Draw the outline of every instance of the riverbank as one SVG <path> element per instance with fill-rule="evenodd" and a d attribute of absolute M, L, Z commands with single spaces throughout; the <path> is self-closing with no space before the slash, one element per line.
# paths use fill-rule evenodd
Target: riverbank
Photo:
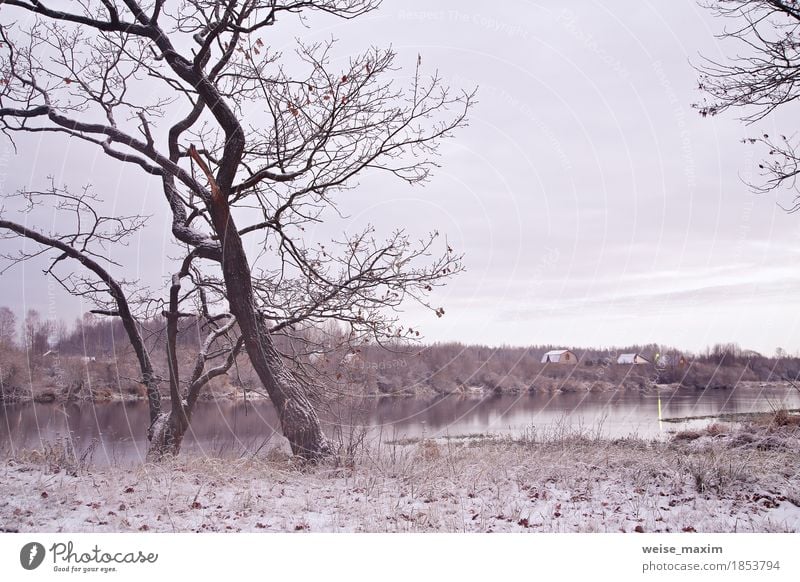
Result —
<path fill-rule="evenodd" d="M 739 382 L 733 386 L 697 387 L 688 387 L 677 383 L 642 385 L 638 381 L 622 382 L 615 384 L 604 382 L 587 383 L 568 380 L 562 383 L 534 384 L 525 389 L 496 390 L 483 386 L 465 386 L 450 392 L 438 392 L 424 386 L 416 386 L 403 391 L 367 393 L 360 390 L 336 390 L 326 394 L 328 400 L 349 399 L 377 400 L 384 399 L 423 398 L 431 399 L 452 396 L 476 397 L 498 395 L 610 393 L 617 392 L 669 395 L 678 393 L 719 392 L 742 390 L 754 392 L 787 388 L 793 393 L 796 389 L 785 382 Z M 7 392 L 0 400 L 0 405 L 33 403 L 44 404 L 62 404 L 72 402 L 106 403 L 111 402 L 145 402 L 147 398 L 144 390 L 136 389 L 114 390 L 110 389 L 73 391 L 60 389 L 50 386 Z M 201 393 L 200 399 L 206 401 L 225 401 L 242 402 L 247 400 L 258 401 L 268 400 L 268 396 L 261 390 L 245 390 L 224 381 Z M 169 401 L 169 394 L 162 394 L 162 400 Z"/>
<path fill-rule="evenodd" d="M 800 377 L 800 358 L 778 352 L 774 358 L 730 345 L 718 346 L 694 355 L 658 345 L 598 349 L 561 346 L 575 356 L 566 363 L 554 363 L 545 354 L 560 346 L 485 346 L 454 343 L 417 344 L 401 341 L 388 345 L 367 344 L 354 349 L 324 351 L 307 357 L 299 356 L 294 364 L 315 372 L 316 392 L 327 398 L 393 396 L 433 397 L 457 394 L 539 394 L 635 391 L 647 393 L 680 387 L 689 390 L 732 390 L 747 386 L 787 384 L 788 379 Z M 84 322 L 71 337 L 39 355 L 10 344 L 0 349 L 0 402 L 7 403 L 34 400 L 40 402 L 132 400 L 145 398 L 139 365 L 121 330 L 110 329 L 118 323 L 103 320 Z M 215 377 L 203 391 L 201 397 L 216 400 L 250 397 L 258 398 L 261 382 L 244 355 L 229 376 Z M 160 322 L 152 321 L 151 354 L 156 375 L 162 379 L 162 390 L 166 396 L 169 373 Z M 193 370 L 199 344 L 195 327 L 187 324 L 177 352 L 180 369 Z M 650 363 L 630 364 L 625 354 L 638 354 Z M 291 353 L 293 348 L 287 346 L 283 353 Z"/>
<path fill-rule="evenodd" d="M 472 438 L 442 439 L 373 446 L 337 463 L 303 468 L 275 451 L 264 459 L 182 458 L 166 463 L 132 468 L 87 466 L 59 449 L 20 452 L 0 466 L 0 523 L 6 531 L 47 532 L 215 531 L 532 532 L 800 532 L 800 429 L 794 416 L 780 424 L 733 426 L 715 424 L 704 430 L 679 434 L 670 442 L 629 439 L 610 440 L 564 430 L 528 434 L 518 439 L 477 435 Z"/>

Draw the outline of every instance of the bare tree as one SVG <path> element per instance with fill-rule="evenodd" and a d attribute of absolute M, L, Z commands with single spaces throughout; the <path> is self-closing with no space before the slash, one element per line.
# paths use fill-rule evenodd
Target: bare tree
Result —
<path fill-rule="evenodd" d="M 766 0 L 716 0 L 705 4 L 716 16 L 730 21 L 731 25 L 720 36 L 722 40 L 736 41 L 737 55 L 722 62 L 706 58 L 699 68 L 699 88 L 708 95 L 702 102 L 695 105 L 702 115 L 715 115 L 730 109 L 743 109 L 741 119 L 748 124 L 753 124 L 800 97 L 800 5 L 794 1 Z M 761 180 L 751 185 L 758 191 L 766 192 L 781 187 L 789 188 L 798 194 L 797 177 L 800 172 L 800 153 L 797 138 L 792 129 L 788 129 L 783 135 L 762 134 L 744 141 L 765 147 L 768 156 L 758 165 Z M 789 211 L 800 211 L 800 198 L 795 197 L 796 203 Z"/>
<path fill-rule="evenodd" d="M 195 251 L 190 251 L 182 261 L 180 272 L 173 275 L 167 302 L 148 296 L 131 300 L 137 291 L 131 284 L 113 276 L 108 269 L 122 266 L 101 253 L 110 245 L 120 244 L 144 227 L 146 221 L 140 216 L 106 217 L 94 210 L 102 201 L 85 188 L 78 196 L 51 185 L 49 190 L 21 194 L 27 202 L 24 212 L 28 213 L 48 201 L 62 214 L 60 222 L 65 228 L 64 232 L 45 234 L 12 221 L 0 218 L 0 231 L 4 232 L 4 238 L 21 237 L 37 243 L 37 249 L 4 256 L 7 261 L 6 270 L 16 264 L 48 254 L 52 257 L 44 272 L 52 277 L 70 294 L 83 297 L 98 306 L 92 313 L 120 318 L 129 342 L 135 353 L 148 397 L 150 422 L 147 432 L 150 443 L 148 455 L 156 461 L 165 455 L 178 453 L 201 389 L 212 379 L 227 372 L 233 364 L 243 342 L 234 332 L 235 319 L 225 312 L 212 317 L 208 312 L 208 294 L 204 292 L 202 276 L 194 272 L 192 289 L 180 295 L 181 279 L 189 277 Z M 203 294 L 196 302 L 202 325 L 208 329 L 208 335 L 197 356 L 188 382 L 181 386 L 176 346 L 178 318 L 187 314 L 181 311 L 182 306 Z M 141 332 L 141 319 L 151 317 L 154 310 L 160 310 L 166 321 L 170 411 L 163 411 L 159 383 L 160 377 L 155 368 Z M 35 354 L 41 353 L 40 337 L 48 338 L 50 329 L 35 310 L 31 310 L 26 317 L 24 325 L 29 350 Z M 82 268 L 75 271 L 67 262 L 81 263 Z M 72 217 L 72 228 L 68 230 L 66 222 Z"/>
<path fill-rule="evenodd" d="M 0 307 L 0 348 L 7 348 L 13 346 L 16 335 L 16 317 L 13 311 L 7 307 Z"/>
<path fill-rule="evenodd" d="M 294 55 L 284 56 L 273 50 L 262 38 L 279 20 L 301 18 L 312 11 L 351 20 L 377 8 L 374 0 L 191 0 L 168 8 L 163 1 L 105 0 L 99 3 L 73 2 L 70 10 L 53 8 L 38 0 L 5 0 L 3 7 L 0 107 L 0 127 L 11 139 L 16 132 L 47 132 L 76 138 L 100 147 L 108 157 L 159 178 L 172 218 L 172 236 L 187 248 L 186 258 L 201 262 L 203 285 L 221 295 L 241 335 L 241 342 L 263 386 L 279 412 L 282 428 L 295 454 L 313 460 L 330 451 L 311 398 L 314 393 L 276 346 L 276 334 L 303 336 L 302 331 L 331 319 L 348 326 L 347 341 L 381 340 L 417 333 L 399 326 L 394 313 L 405 299 L 417 300 L 441 317 L 445 310 L 428 302 L 428 293 L 461 268 L 459 256 L 434 232 L 425 240 L 414 240 L 401 229 L 381 240 L 371 227 L 323 246 L 304 243 L 305 228 L 336 213 L 335 194 L 352 187 L 363 172 L 386 172 L 408 183 L 424 182 L 434 166 L 438 142 L 464 123 L 473 94 L 450 92 L 436 75 L 426 79 L 419 60 L 409 88 L 398 88 L 393 80 L 395 55 L 391 49 L 369 49 L 338 69 L 330 63 L 334 42 L 298 44 Z M 246 256 L 244 239 L 258 236 L 262 252 L 255 258 Z M 180 268 L 172 280 L 176 294 L 193 267 Z M 167 317 L 178 318 L 171 292 Z M 164 119 L 180 120 L 166 127 Z"/>
<path fill-rule="evenodd" d="M 46 353 L 50 346 L 50 338 L 52 330 L 52 322 L 42 319 L 41 315 L 36 309 L 28 309 L 22 325 L 24 346 L 30 357 L 40 356 Z"/>

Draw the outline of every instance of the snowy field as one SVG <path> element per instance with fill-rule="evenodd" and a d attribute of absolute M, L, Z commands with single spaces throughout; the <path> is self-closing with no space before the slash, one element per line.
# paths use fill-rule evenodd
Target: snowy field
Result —
<path fill-rule="evenodd" d="M 379 449 L 362 450 L 352 459 L 305 468 L 274 452 L 266 459 L 182 458 L 158 465 L 96 468 L 53 447 L 43 451 L 24 451 L 0 466 L 0 528 L 6 531 L 43 532 L 215 531 L 480 532 L 800 532 L 800 433 L 797 426 L 735 428 L 718 424 L 667 442 L 630 439 L 608 440 L 580 434 L 530 434 L 520 439 L 483 437 L 385 444 Z"/>

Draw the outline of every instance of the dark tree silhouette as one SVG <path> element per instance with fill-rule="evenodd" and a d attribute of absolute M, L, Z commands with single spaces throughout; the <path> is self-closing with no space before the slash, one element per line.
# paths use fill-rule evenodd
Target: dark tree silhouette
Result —
<path fill-rule="evenodd" d="M 434 165 L 438 142 L 464 123 L 473 94 L 452 92 L 436 77 L 424 78 L 420 58 L 409 88 L 399 88 L 392 79 L 396 54 L 390 49 L 373 48 L 352 58 L 342 69 L 330 65 L 331 42 L 299 45 L 291 59 L 273 50 L 263 38 L 277 22 L 316 12 L 351 20 L 377 8 L 373 0 L 278 1 L 274 0 L 189 0 L 173 7 L 162 1 L 107 0 L 97 3 L 71 2 L 68 7 L 31 0 L 6 0 L 2 5 L 0 76 L 0 127 L 10 139 L 18 132 L 45 132 L 81 140 L 98 146 L 108 157 L 159 178 L 172 220 L 172 236 L 186 248 L 185 260 L 174 276 L 164 310 L 173 340 L 181 303 L 190 292 L 209 320 L 215 317 L 208 305 L 230 314 L 253 368 L 278 411 L 283 431 L 296 455 L 315 460 L 330 451 L 306 383 L 301 381 L 274 341 L 278 333 L 310 338 L 301 332 L 333 319 L 347 326 L 347 342 L 378 341 L 410 333 L 397 324 L 395 311 L 405 299 L 417 300 L 440 316 L 445 312 L 427 301 L 428 293 L 461 268 L 458 255 L 434 233 L 424 240 L 414 241 L 401 228 L 382 240 L 371 228 L 323 246 L 304 243 L 304 228 L 329 216 L 338 192 L 353 186 L 364 171 L 387 172 L 410 184 L 425 181 Z M 170 390 L 175 401 L 181 382 L 174 357 L 170 357 Z M 255 259 L 246 255 L 244 239 L 258 236 L 263 253 Z M 309 344 L 309 351 L 319 350 L 322 343 Z M 186 292 L 181 287 L 187 279 L 192 287 Z M 109 287 L 110 279 L 94 271 Z"/>

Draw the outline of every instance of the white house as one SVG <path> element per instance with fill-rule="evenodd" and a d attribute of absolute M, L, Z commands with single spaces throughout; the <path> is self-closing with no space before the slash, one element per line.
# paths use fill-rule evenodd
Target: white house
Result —
<path fill-rule="evenodd" d="M 578 360 L 575 354 L 569 350 L 552 350 L 545 353 L 541 359 L 541 363 L 577 364 Z"/>
<path fill-rule="evenodd" d="M 640 354 L 636 353 L 631 353 L 627 354 L 622 354 L 618 356 L 617 364 L 648 364 L 651 362 Z"/>

